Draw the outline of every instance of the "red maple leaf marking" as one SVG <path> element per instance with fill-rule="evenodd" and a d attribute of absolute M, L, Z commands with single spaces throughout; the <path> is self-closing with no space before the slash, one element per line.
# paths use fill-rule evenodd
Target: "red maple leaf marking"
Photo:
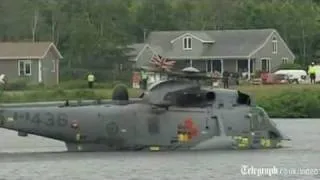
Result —
<path fill-rule="evenodd" d="M 194 123 L 193 122 L 191 118 L 189 118 L 185 120 L 184 123 L 184 124 L 187 129 L 191 129 L 192 128 Z"/>
<path fill-rule="evenodd" d="M 190 136 L 189 137 L 190 140 L 191 138 L 198 135 L 198 130 L 193 121 L 192 118 L 189 118 L 184 121 L 184 125 L 187 130 L 188 131 Z"/>

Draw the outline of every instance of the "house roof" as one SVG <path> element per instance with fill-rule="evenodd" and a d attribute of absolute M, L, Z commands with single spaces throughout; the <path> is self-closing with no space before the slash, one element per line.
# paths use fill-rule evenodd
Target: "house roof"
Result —
<path fill-rule="evenodd" d="M 193 37 L 197 37 L 197 39 L 204 43 L 210 43 L 206 44 L 202 51 L 193 51 L 190 57 L 197 57 L 201 58 L 205 57 L 224 58 L 248 57 L 261 48 L 268 39 L 273 33 L 278 32 L 274 29 L 248 29 L 244 30 L 219 30 L 197 31 L 155 31 L 150 33 L 147 39 L 146 43 L 147 43 L 160 54 L 169 58 L 189 58 L 184 56 L 183 51 L 174 51 L 171 43 L 173 43 L 177 40 L 187 35 L 191 35 Z"/>
<path fill-rule="evenodd" d="M 0 60 L 17 59 L 41 59 L 45 57 L 51 48 L 52 49 L 53 49 L 61 60 L 63 58 L 62 56 L 56 47 L 52 42 L 0 42 Z"/>
<path fill-rule="evenodd" d="M 138 43 L 130 45 L 128 47 L 130 50 L 129 54 L 128 52 L 127 55 L 132 56 L 137 56 L 142 49 L 143 49 L 146 44 L 144 43 Z"/>
<path fill-rule="evenodd" d="M 202 42 L 205 43 L 214 43 L 214 41 L 207 33 L 203 32 L 200 31 L 200 32 L 185 33 L 181 35 L 170 41 L 170 43 L 174 43 L 177 40 L 183 37 L 184 36 L 189 35 L 187 36 L 191 36 L 196 39 L 197 39 Z"/>

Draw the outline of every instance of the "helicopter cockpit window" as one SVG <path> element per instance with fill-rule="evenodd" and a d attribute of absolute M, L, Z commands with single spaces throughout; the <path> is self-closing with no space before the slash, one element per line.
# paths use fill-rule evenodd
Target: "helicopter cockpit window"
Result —
<path fill-rule="evenodd" d="M 214 101 L 216 96 L 214 92 L 196 91 L 178 91 L 176 92 L 171 92 L 167 94 L 164 98 L 165 101 L 169 101 L 173 105 L 184 107 L 201 107 L 205 105 L 209 102 Z"/>
<path fill-rule="evenodd" d="M 200 105 L 203 101 L 203 100 L 200 94 L 198 93 L 194 93 L 184 92 L 186 93 L 182 93 L 177 96 L 177 102 L 176 102 L 178 106 L 196 106 Z"/>

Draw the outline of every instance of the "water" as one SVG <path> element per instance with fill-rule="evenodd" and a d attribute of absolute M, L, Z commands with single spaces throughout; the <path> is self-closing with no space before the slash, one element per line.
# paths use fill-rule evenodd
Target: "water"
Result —
<path fill-rule="evenodd" d="M 264 150 L 246 150 L 242 151 L 226 150 L 203 151 L 191 152 L 159 152 L 93 153 L 69 153 L 63 152 L 65 148 L 63 143 L 35 136 L 23 137 L 18 137 L 15 132 L 4 130 L 0 130 L 0 180 L 32 180 L 36 179 L 40 180 L 82 180 L 86 180 L 90 179 L 95 180 L 127 180 L 131 179 L 141 180 L 166 179 L 170 180 L 187 179 L 218 179 L 231 180 L 236 179 L 240 180 L 255 179 L 319 179 L 320 175 L 315 175 L 315 173 L 305 172 L 306 169 L 313 170 L 311 169 L 320 168 L 320 129 L 320 119 L 306 120 L 288 120 L 275 120 L 284 133 L 291 137 L 293 141 L 285 144 L 287 147 L 282 149 Z M 296 172 L 296 174 L 286 175 L 273 175 L 271 178 L 266 176 L 246 175 L 241 174 L 241 165 L 248 165 L 257 168 L 266 168 L 275 166 L 276 168 L 295 169 L 301 168 L 304 172 Z"/>

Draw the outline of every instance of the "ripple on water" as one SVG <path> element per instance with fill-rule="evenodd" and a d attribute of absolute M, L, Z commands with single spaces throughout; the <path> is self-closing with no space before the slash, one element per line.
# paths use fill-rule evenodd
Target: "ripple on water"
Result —
<path fill-rule="evenodd" d="M 271 150 L 225 151 L 220 150 L 210 151 L 182 152 L 168 152 L 148 153 L 144 152 L 108 153 L 39 153 L 41 151 L 61 151 L 65 150 L 63 143 L 32 136 L 25 138 L 17 137 L 15 133 L 8 131 L 0 131 L 0 151 L 9 153 L 0 153 L 0 177 L 7 180 L 13 180 L 20 179 L 25 180 L 44 179 L 52 180 L 71 179 L 82 180 L 93 179 L 102 180 L 109 179 L 113 180 L 130 179 L 144 180 L 157 179 L 223 179 L 227 180 L 236 179 L 270 179 L 269 177 L 243 176 L 240 172 L 241 165 L 251 165 L 255 167 L 270 167 L 274 166 L 288 168 L 315 168 L 319 167 L 320 152 L 320 147 L 319 143 L 320 135 L 318 128 L 320 124 L 320 120 L 276 120 L 280 129 L 282 129 L 284 133 L 292 138 L 292 142 L 286 143 L 287 148 Z M 316 176 L 306 175 L 298 175 L 287 177 L 277 177 L 277 179 L 316 179 Z M 24 153 L 27 151 L 37 153 Z M 24 152 L 22 153 L 12 153 L 14 152 Z"/>

